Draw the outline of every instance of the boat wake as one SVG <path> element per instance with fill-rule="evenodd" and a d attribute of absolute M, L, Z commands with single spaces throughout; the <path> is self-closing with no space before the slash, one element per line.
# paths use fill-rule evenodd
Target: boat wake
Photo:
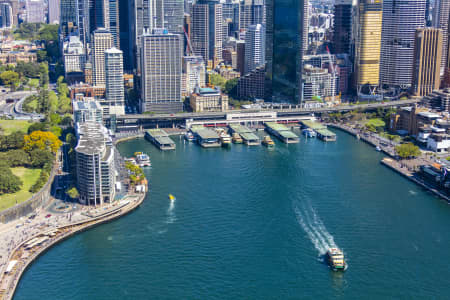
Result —
<path fill-rule="evenodd" d="M 320 218 L 317 214 L 313 207 L 309 204 L 300 205 L 299 203 L 294 203 L 293 206 L 297 221 L 305 232 L 311 241 L 318 252 L 320 256 L 326 255 L 327 249 L 337 247 L 334 240 L 333 236 L 328 232 L 325 226 Z"/>
<path fill-rule="evenodd" d="M 170 224 L 175 222 L 176 220 L 176 216 L 174 211 L 175 205 L 176 198 L 175 200 L 175 198 L 168 200 L 170 201 L 168 210 L 167 211 L 168 218 L 167 219 L 166 223 Z"/>

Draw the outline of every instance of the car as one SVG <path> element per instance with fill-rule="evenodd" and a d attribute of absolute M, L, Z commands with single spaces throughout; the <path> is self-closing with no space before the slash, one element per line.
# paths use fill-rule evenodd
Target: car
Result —
<path fill-rule="evenodd" d="M 44 217 L 47 218 L 49 218 L 53 215 L 49 214 L 48 214 Z"/>
<path fill-rule="evenodd" d="M 35 218 L 36 216 L 36 214 L 31 214 L 33 215 L 30 215 L 28 219 L 31 220 Z"/>

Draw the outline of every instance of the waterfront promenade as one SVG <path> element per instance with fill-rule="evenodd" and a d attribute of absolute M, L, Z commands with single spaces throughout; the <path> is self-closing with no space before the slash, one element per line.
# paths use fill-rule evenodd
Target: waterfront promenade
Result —
<path fill-rule="evenodd" d="M 137 208 L 145 199 L 146 193 L 140 194 L 132 194 L 127 196 L 122 200 L 100 208 L 90 208 L 86 207 L 79 211 L 74 213 L 70 213 L 54 217 L 48 217 L 48 212 L 43 211 L 39 212 L 34 220 L 29 223 L 26 228 L 23 224 L 12 231 L 13 224 L 7 223 L 8 227 L 3 226 L 0 233 L 3 247 L 1 248 L 0 281 L 0 300 L 12 299 L 18 283 L 23 273 L 33 261 L 52 246 L 76 233 L 80 232 L 97 225 L 110 221 L 126 214 Z M 5 272 L 10 264 L 15 264 L 9 272 Z"/>

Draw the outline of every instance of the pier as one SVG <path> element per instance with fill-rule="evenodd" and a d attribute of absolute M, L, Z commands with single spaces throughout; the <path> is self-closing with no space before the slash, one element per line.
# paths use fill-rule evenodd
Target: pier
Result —
<path fill-rule="evenodd" d="M 316 122 L 308 120 L 301 121 L 301 122 L 303 126 L 311 129 L 315 131 L 316 133 L 318 138 L 326 142 L 331 141 L 336 141 L 336 134 L 327 129 L 327 126 L 323 124 Z"/>
<path fill-rule="evenodd" d="M 220 138 L 218 134 L 213 130 L 208 128 L 194 126 L 191 130 L 196 138 L 199 145 L 205 148 L 220 147 L 221 145 Z"/>
<path fill-rule="evenodd" d="M 165 131 L 161 129 L 150 129 L 145 132 L 145 138 L 151 142 L 155 145 L 161 150 L 165 151 L 166 150 L 175 150 L 176 146 L 175 144 Z"/>
<path fill-rule="evenodd" d="M 284 125 L 273 122 L 268 122 L 264 123 L 266 127 L 266 130 L 271 134 L 277 137 L 278 139 L 287 144 L 295 143 L 299 143 L 299 137 Z"/>
<path fill-rule="evenodd" d="M 243 140 L 244 144 L 248 145 L 249 146 L 256 146 L 261 144 L 260 138 L 254 134 L 252 130 L 245 126 L 238 124 L 230 124 L 229 126 L 232 133 L 236 133 L 240 135 Z"/>

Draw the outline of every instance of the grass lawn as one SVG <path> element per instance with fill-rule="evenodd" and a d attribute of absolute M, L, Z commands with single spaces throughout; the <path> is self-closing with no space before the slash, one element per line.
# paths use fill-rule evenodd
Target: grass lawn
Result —
<path fill-rule="evenodd" d="M 20 191 L 13 194 L 5 194 L 0 196 L 0 211 L 8 208 L 13 206 L 17 203 L 23 202 L 27 200 L 31 197 L 32 193 L 29 192 L 29 190 L 34 183 L 36 182 L 39 177 L 41 169 L 30 169 L 22 167 L 18 167 L 14 168 L 11 168 L 12 172 L 21 179 L 23 183 L 22 188 Z"/>
<path fill-rule="evenodd" d="M 369 119 L 366 124 L 367 125 L 372 125 L 377 128 L 378 127 L 385 127 L 385 123 L 382 119 L 378 118 L 372 118 L 374 119 Z"/>
<path fill-rule="evenodd" d="M 16 131 L 20 131 L 26 133 L 29 127 L 32 123 L 26 120 L 0 120 L 0 127 L 3 131 L 3 134 L 8 135 Z"/>

